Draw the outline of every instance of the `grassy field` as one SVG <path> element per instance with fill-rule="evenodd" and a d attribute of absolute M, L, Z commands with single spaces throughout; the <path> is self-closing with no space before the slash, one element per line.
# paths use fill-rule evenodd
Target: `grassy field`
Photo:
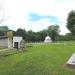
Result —
<path fill-rule="evenodd" d="M 14 54 L 6 56 L 0 56 L 0 75 L 75 75 L 75 69 L 71 69 L 65 66 L 66 63 L 68 59 L 72 54 L 73 53 L 75 52 L 75 43 L 70 43 L 66 42 L 68 43 L 63 44 L 65 43 L 58 44 L 60 43 L 56 44 L 48 44 L 50 45 L 45 44 L 45 45 L 43 44 L 39 45 L 41 44 L 36 44 L 34 45 L 33 43 L 33 45 L 26 48 L 26 51 L 17 53 L 18 54 Z"/>

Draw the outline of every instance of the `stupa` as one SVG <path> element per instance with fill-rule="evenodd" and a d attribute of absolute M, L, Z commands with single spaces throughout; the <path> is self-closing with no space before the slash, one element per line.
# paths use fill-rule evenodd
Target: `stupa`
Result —
<path fill-rule="evenodd" d="M 52 42 L 51 37 L 47 35 L 45 38 L 44 42 L 47 43 L 51 43 Z"/>

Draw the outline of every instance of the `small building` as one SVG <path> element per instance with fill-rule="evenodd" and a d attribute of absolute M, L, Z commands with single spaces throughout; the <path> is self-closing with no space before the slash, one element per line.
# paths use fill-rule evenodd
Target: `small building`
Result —
<path fill-rule="evenodd" d="M 20 44 L 23 39 L 22 37 L 18 36 L 14 36 L 13 39 L 13 47 L 16 48 L 20 48 Z"/>
<path fill-rule="evenodd" d="M 7 48 L 20 48 L 20 44 L 21 40 L 22 40 L 24 39 L 20 36 L 13 36 L 12 38 L 4 36 L 1 36 L 0 39 L 0 47 Z"/>
<path fill-rule="evenodd" d="M 50 37 L 51 36 L 46 36 L 44 42 L 47 43 L 51 43 L 52 41 Z"/>

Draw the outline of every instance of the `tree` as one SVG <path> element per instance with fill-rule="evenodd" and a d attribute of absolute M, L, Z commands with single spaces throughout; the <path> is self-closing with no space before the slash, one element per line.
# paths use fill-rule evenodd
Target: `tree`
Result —
<path fill-rule="evenodd" d="M 16 32 L 14 32 L 15 37 L 16 36 L 22 36 L 24 40 L 26 40 L 26 36 L 27 36 L 25 29 L 23 29 L 19 28 L 19 30 L 18 28 Z"/>
<path fill-rule="evenodd" d="M 35 41 L 35 32 L 34 32 L 31 30 L 30 29 L 27 33 L 27 40 L 28 42 L 33 41 L 31 42 Z"/>
<path fill-rule="evenodd" d="M 74 34 L 75 36 L 75 11 L 72 10 L 68 15 L 67 20 L 67 25 L 66 25 L 68 29 L 69 29 L 73 36 Z"/>
<path fill-rule="evenodd" d="M 40 32 L 41 36 L 40 34 L 41 38 L 41 41 L 44 41 L 46 36 L 47 36 L 47 34 L 48 30 L 43 30 Z"/>
<path fill-rule="evenodd" d="M 4 32 L 6 32 L 10 29 L 6 26 L 0 26 L 0 30 Z"/>
<path fill-rule="evenodd" d="M 66 41 L 74 40 L 73 39 L 72 33 L 66 33 L 65 36 L 64 36 Z"/>
<path fill-rule="evenodd" d="M 59 26 L 57 25 L 50 25 L 48 28 L 48 33 L 50 36 L 53 42 L 54 41 L 55 41 L 57 36 L 59 32 Z"/>
<path fill-rule="evenodd" d="M 3 33 L 0 29 L 0 36 L 4 36 L 5 35 L 4 32 Z"/>
<path fill-rule="evenodd" d="M 6 35 L 7 31 L 9 31 L 9 28 L 6 26 L 0 26 L 0 36 L 2 36 Z"/>
<path fill-rule="evenodd" d="M 47 34 L 47 30 L 41 30 L 43 31 L 36 32 L 36 37 L 35 35 L 36 41 L 44 41 L 45 37 Z"/>
<path fill-rule="evenodd" d="M 65 36 L 63 35 L 58 35 L 57 37 L 57 41 L 65 41 Z"/>

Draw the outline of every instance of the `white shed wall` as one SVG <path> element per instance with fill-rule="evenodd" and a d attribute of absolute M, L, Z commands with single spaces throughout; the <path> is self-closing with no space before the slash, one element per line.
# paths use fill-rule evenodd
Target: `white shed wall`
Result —
<path fill-rule="evenodd" d="M 14 36 L 13 39 L 13 46 L 14 48 L 14 43 L 17 42 L 18 42 L 18 48 L 20 48 L 20 43 L 22 39 L 23 41 L 23 38 L 18 36 Z"/>

